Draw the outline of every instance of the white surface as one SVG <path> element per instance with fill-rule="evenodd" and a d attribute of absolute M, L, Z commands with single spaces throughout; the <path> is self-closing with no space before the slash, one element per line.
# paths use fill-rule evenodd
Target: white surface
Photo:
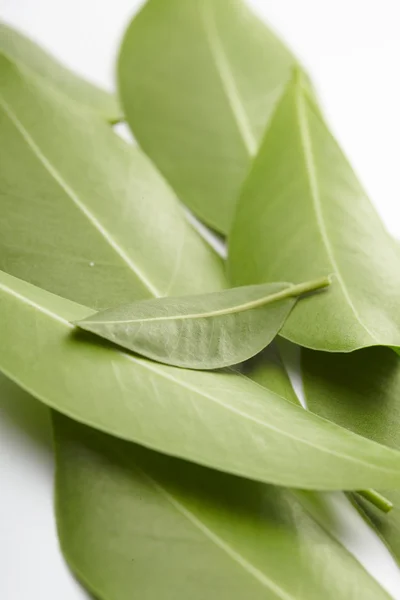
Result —
<path fill-rule="evenodd" d="M 316 0 L 250 0 L 251 4 L 280 32 L 307 67 L 317 87 L 326 113 L 336 134 L 391 232 L 400 238 L 400 180 L 399 176 L 400 102 L 399 66 L 400 60 L 400 37 L 398 33 L 400 6 L 399 0 L 338 0 L 327 2 Z M 58 551 L 52 508 L 52 462 L 48 416 L 45 408 L 33 402 L 24 407 L 10 406 L 1 398 L 0 411 L 0 598 L 6 600 L 80 600 L 87 597 L 69 574 Z M 2 0 L 0 11 L 1 18 L 27 32 L 71 67 L 92 80 L 109 88 L 113 87 L 113 66 L 119 40 L 131 14 L 140 2 L 133 0 Z M 392 594 L 400 600 L 400 578 L 398 570 L 380 541 L 357 517 L 339 493 L 326 497 L 332 509 L 342 514 L 337 534 Z"/>

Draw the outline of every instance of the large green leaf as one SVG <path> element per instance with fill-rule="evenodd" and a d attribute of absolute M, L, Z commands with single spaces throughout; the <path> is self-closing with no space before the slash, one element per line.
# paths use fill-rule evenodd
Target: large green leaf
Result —
<path fill-rule="evenodd" d="M 202 219 L 217 230 L 227 234 L 234 212 L 237 196 L 275 105 L 290 75 L 295 59 L 278 38 L 239 0 L 149 0 L 132 22 L 124 38 L 118 68 L 120 97 L 128 122 L 137 140 L 186 204 Z"/>
<path fill-rule="evenodd" d="M 5 24 L 0 23 L 0 51 L 18 64 L 22 68 L 26 67 L 33 71 L 35 75 L 41 78 L 44 84 L 57 89 L 71 100 L 81 105 L 97 112 L 110 121 L 117 121 L 121 119 L 121 112 L 116 100 L 113 96 L 82 79 L 67 69 L 35 43 L 18 31 Z"/>
<path fill-rule="evenodd" d="M 70 102 L 26 71 L 22 71 L 5 57 L 0 55 L 0 269 L 75 301 L 99 309 L 147 297 L 212 291 L 225 285 L 221 262 L 190 226 L 171 191 L 143 154 L 120 139 L 98 118 Z"/>
<path fill-rule="evenodd" d="M 330 354 L 306 350 L 302 351 L 302 367 L 305 391 L 308 407 L 313 411 L 359 434 L 400 451 L 400 358 L 388 348 L 368 348 L 349 354 Z M 400 493 L 395 489 L 382 492 L 395 504 L 393 510 L 386 515 L 377 510 L 361 498 L 357 497 L 357 502 L 368 515 L 383 538 L 392 550 L 399 563 L 400 561 Z"/>
<path fill-rule="evenodd" d="M 117 436 L 169 454 L 250 478 L 282 485 L 314 489 L 360 489 L 379 486 L 400 487 L 400 453 L 355 435 L 306 411 L 247 378 L 232 372 L 211 372 L 180 369 L 155 363 L 98 343 L 88 334 L 77 335 L 70 323 L 88 316 L 91 310 L 0 272 L 0 312 L 8 318 L 0 320 L 0 369 L 16 382 L 48 405 L 76 419 Z"/>
<path fill-rule="evenodd" d="M 54 424 L 56 460 L 56 506 L 58 529 L 64 554 L 79 579 L 102 600 L 131 600 L 132 595 L 157 600 L 161 597 L 172 600 L 229 598 L 240 600 L 245 597 L 265 599 L 316 600 L 320 598 L 352 600 L 388 600 L 388 596 L 343 547 L 317 525 L 319 512 L 323 513 L 324 523 L 333 517 L 318 494 L 310 492 L 318 512 L 307 513 L 292 492 L 221 474 L 162 456 L 97 432 L 54 413 Z M 17 411 L 35 421 L 34 399 L 0 374 L 0 409 L 14 404 Z"/>
<path fill-rule="evenodd" d="M 192 296 L 162 298 L 142 301 L 109 309 L 96 313 L 77 323 L 80 328 L 92 332 L 121 346 L 157 361 L 176 366 L 197 369 L 214 369 L 234 365 L 249 359 L 267 346 L 277 334 L 294 305 L 298 296 L 328 286 L 330 281 L 326 278 L 294 286 L 286 283 L 263 284 L 256 286 L 244 286 L 207 294 Z"/>
<path fill-rule="evenodd" d="M 58 530 L 64 553 L 72 569 L 91 591 L 101 600 L 130 600 L 134 597 L 156 600 L 250 599 L 259 600 L 372 600 L 389 599 L 388 595 L 341 545 L 322 529 L 291 492 L 219 473 L 158 454 L 114 439 L 54 414 L 54 425 L 56 434 Z M 315 503 L 323 502 L 316 494 Z"/>
<path fill-rule="evenodd" d="M 302 281 L 331 273 L 335 274 L 330 293 L 299 303 L 286 321 L 281 334 L 300 345 L 322 350 L 346 352 L 367 346 L 400 344 L 400 314 L 398 307 L 400 292 L 400 258 L 398 245 L 388 234 L 300 79 L 296 76 L 289 84 L 277 108 L 252 170 L 244 186 L 229 243 L 229 272 L 234 285 L 252 284 L 270 281 Z"/>

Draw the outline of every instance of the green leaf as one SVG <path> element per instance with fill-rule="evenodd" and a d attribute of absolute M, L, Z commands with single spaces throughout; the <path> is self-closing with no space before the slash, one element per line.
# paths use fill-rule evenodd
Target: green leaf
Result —
<path fill-rule="evenodd" d="M 0 266 L 10 274 L 1 274 L 0 311 L 8 317 L 0 322 L 0 368 L 32 394 L 62 412 L 95 427 L 161 451 L 244 476 L 295 487 L 327 489 L 348 489 L 395 485 L 400 481 L 399 454 L 357 437 L 306 412 L 247 379 L 232 373 L 205 373 L 167 367 L 120 352 L 95 340 L 92 336 L 73 333 L 70 323 L 87 317 L 97 309 L 154 295 L 194 293 L 220 289 L 224 284 L 221 263 L 188 224 L 170 191 L 141 153 L 117 138 L 101 121 L 64 102 L 63 97 L 18 71 L 6 58 L 2 63 L 0 184 L 2 208 L 0 223 Z M 12 275 L 44 288 L 35 287 Z M 57 122 L 57 137 L 52 124 Z"/>
<path fill-rule="evenodd" d="M 297 304 L 284 325 L 281 335 L 303 346 L 321 350 L 347 352 L 369 345 L 400 345 L 400 314 L 398 308 L 400 293 L 400 257 L 398 245 L 387 232 L 361 187 L 342 152 L 331 135 L 313 101 L 298 76 L 291 81 L 276 110 L 252 170 L 243 188 L 229 243 L 229 273 L 234 285 L 254 284 L 269 281 L 289 281 L 298 282 L 334 273 L 334 279 L 329 293 Z"/>
<path fill-rule="evenodd" d="M 84 333 L 78 336 L 70 322 L 83 319 L 93 311 L 0 272 L 0 312 L 8 317 L 0 321 L 0 369 L 22 387 L 53 408 L 89 425 L 117 436 L 157 450 L 221 470 L 270 483 L 312 489 L 358 489 L 400 485 L 400 453 L 366 440 L 313 415 L 254 382 L 233 372 L 212 372 L 188 370 L 165 366 L 116 350 L 114 346 L 100 345 L 94 337 Z"/>
<path fill-rule="evenodd" d="M 390 599 L 381 587 L 341 545 L 323 529 L 292 492 L 230 476 L 163 456 L 131 444 L 124 443 L 89 429 L 55 413 L 53 419 L 56 434 L 58 531 L 64 553 L 73 571 L 100 600 L 130 600 L 133 594 L 139 598 L 172 600 L 235 599 L 251 598 L 255 600 L 367 600 Z M 313 493 L 314 503 L 322 502 L 322 498 Z"/>
<path fill-rule="evenodd" d="M 289 401 L 297 405 L 300 404 L 297 396 L 292 386 L 283 363 L 277 344 L 274 342 L 251 359 L 235 367 L 236 370 L 259 384 L 267 388 Z"/>
<path fill-rule="evenodd" d="M 368 348 L 347 355 L 322 353 L 309 350 L 302 351 L 302 366 L 305 394 L 310 410 L 361 435 L 400 451 L 400 358 L 388 348 Z M 356 497 L 357 504 L 369 518 L 400 563 L 400 492 L 391 489 L 381 492 L 393 502 L 395 508 L 385 515 L 360 497 Z"/>
<path fill-rule="evenodd" d="M 119 90 L 125 114 L 136 139 L 173 187 L 180 199 L 210 226 L 224 233 L 229 231 L 239 191 L 277 101 L 296 61 L 280 40 L 239 0 L 168 0 L 149 0 L 129 26 L 123 42 L 118 65 Z"/>
<path fill-rule="evenodd" d="M 327 287 L 330 281 L 325 279 L 293 286 L 285 283 L 274 283 L 255 286 L 246 286 L 202 295 L 148 300 L 105 310 L 76 323 L 79 327 L 156 361 L 177 366 L 196 369 L 214 369 L 234 365 L 250 358 L 266 347 L 278 333 L 299 295 Z"/>
<path fill-rule="evenodd" d="M 0 22 L 0 52 L 7 56 L 22 68 L 28 68 L 38 77 L 42 80 L 43 84 L 47 85 L 66 95 L 69 99 L 98 113 L 111 122 L 122 120 L 121 112 L 116 100 L 112 95 L 82 79 L 67 69 L 39 46 L 20 32 Z"/>
<path fill-rule="evenodd" d="M 190 226 L 170 189 L 140 150 L 125 143 L 100 119 L 73 103 L 0 55 L 0 198 L 1 206 L 0 229 L 0 268 L 18 277 L 76 302 L 99 309 L 153 296 L 214 291 L 226 285 L 221 262 Z M 158 239 L 163 246 L 160 252 Z"/>

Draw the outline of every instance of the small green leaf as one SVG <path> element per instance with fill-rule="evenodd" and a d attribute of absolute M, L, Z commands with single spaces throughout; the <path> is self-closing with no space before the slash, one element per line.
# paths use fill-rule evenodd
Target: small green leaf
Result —
<path fill-rule="evenodd" d="M 303 346 L 326 351 L 348 352 L 363 347 L 378 345 L 400 346 L 400 314 L 398 307 L 400 292 L 399 246 L 386 231 L 375 210 L 366 196 L 341 150 L 333 138 L 300 78 L 296 76 L 289 84 L 275 112 L 252 170 L 243 188 L 229 242 L 229 272 L 233 285 L 245 285 L 271 281 L 302 281 L 334 272 L 330 293 L 297 303 L 282 329 L 281 335 Z"/>
<path fill-rule="evenodd" d="M 150 600 L 205 600 L 244 600 L 322 600 L 389 600 L 389 596 L 345 548 L 320 526 L 317 519 L 294 493 L 288 490 L 264 485 L 185 463 L 111 438 L 54 413 L 53 422 L 56 435 L 56 500 L 58 531 L 64 555 L 79 579 L 101 600 L 131 600 L 133 596 Z M 327 509 L 321 496 L 312 492 L 313 503 L 320 507 L 326 523 Z"/>
<path fill-rule="evenodd" d="M 47 85 L 66 95 L 68 99 L 98 113 L 111 122 L 122 120 L 122 114 L 115 98 L 110 94 L 77 76 L 66 68 L 39 46 L 21 33 L 7 25 L 0 23 L 0 52 L 16 63 L 22 68 L 27 68 L 42 80 L 43 84 Z"/>
<path fill-rule="evenodd" d="M 330 284 L 328 277 L 320 280 L 294 286 L 286 283 L 273 283 L 241 287 L 197 296 L 173 297 L 142 301 L 99 312 L 75 324 L 80 327 L 151 359 L 171 365 L 196 369 L 214 369 L 234 365 L 250 358 L 267 346 L 278 333 L 299 295 L 326 287 Z"/>
<path fill-rule="evenodd" d="M 269 119 L 296 62 L 292 54 L 267 26 L 252 13 L 244 2 L 237 0 L 149 0 L 129 26 L 122 45 L 118 68 L 119 91 L 125 114 L 135 137 L 175 190 L 179 198 L 210 226 L 224 233 L 229 231 L 238 195 Z"/>
<path fill-rule="evenodd" d="M 302 366 L 305 394 L 310 410 L 361 435 L 400 451 L 400 358 L 388 348 L 368 348 L 349 354 L 337 354 L 323 353 L 307 350 L 302 351 Z M 359 496 L 355 497 L 357 504 L 368 517 L 400 563 L 400 492 L 389 488 L 382 492 L 394 504 L 394 508 L 386 515 Z"/>

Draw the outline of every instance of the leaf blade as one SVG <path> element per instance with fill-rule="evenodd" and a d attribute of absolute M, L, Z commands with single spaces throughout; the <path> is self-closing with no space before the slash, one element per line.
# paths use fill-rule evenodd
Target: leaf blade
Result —
<path fill-rule="evenodd" d="M 285 324 L 281 335 L 302 346 L 332 352 L 349 352 L 359 348 L 376 345 L 398 345 L 400 333 L 396 302 L 400 289 L 400 280 L 397 275 L 399 255 L 398 248 L 383 226 L 346 160 L 299 77 L 295 77 L 288 85 L 272 120 L 261 149 L 243 190 L 229 244 L 229 272 L 234 285 L 285 278 L 295 281 L 295 277 L 315 276 L 334 271 L 335 278 L 329 298 L 316 298 L 312 305 L 305 302 L 295 308 Z M 277 247 L 281 249 L 277 255 L 270 252 Z M 278 228 L 278 219 L 283 225 Z"/>
<path fill-rule="evenodd" d="M 250 593 L 254 599 L 269 598 L 273 600 L 318 600 L 323 595 L 328 598 L 389 598 L 382 589 L 347 552 L 316 523 L 290 491 L 269 487 L 186 464 L 107 437 L 54 414 L 54 424 L 57 435 L 57 488 L 58 526 L 63 550 L 73 569 L 99 597 L 129 599 L 134 588 L 138 593 L 145 591 L 149 598 L 201 598 L 242 598 Z M 94 492 L 99 499 L 98 510 L 91 510 Z M 326 572 L 326 559 L 329 554 L 330 569 Z M 102 540 L 107 531 L 107 544 Z"/>
<path fill-rule="evenodd" d="M 141 145 L 176 191 L 178 196 L 207 224 L 224 233 L 228 232 L 239 190 L 275 104 L 296 62 L 289 50 L 243 3 L 234 0 L 218 3 L 207 0 L 196 1 L 174 0 L 166 4 L 157 0 L 150 0 L 134 18 L 124 38 L 118 65 L 119 91 L 129 124 Z"/>
<path fill-rule="evenodd" d="M 231 372 L 210 372 L 179 369 L 151 362 L 96 343 L 91 338 L 74 336 L 69 321 L 84 317 L 91 311 L 1 272 L 0 300 L 2 312 L 10 317 L 0 322 L 0 335 L 4 342 L 0 351 L 0 367 L 9 377 L 48 405 L 80 421 L 116 436 L 139 443 L 148 447 L 222 470 L 276 484 L 315 489 L 357 489 L 397 485 L 400 480 L 400 454 L 356 436 L 309 413 L 246 378 Z"/>
<path fill-rule="evenodd" d="M 308 404 L 311 410 L 359 434 L 396 449 L 400 448 L 400 437 L 399 433 L 400 409 L 398 398 L 400 389 L 400 368 L 398 356 L 387 348 L 368 348 L 346 355 L 320 353 L 309 350 L 302 350 L 302 367 L 305 392 Z M 396 559 L 400 564 L 400 495 L 397 489 L 389 489 L 381 491 L 395 506 L 388 514 L 384 514 L 358 495 L 354 497 L 355 504 L 361 512 L 375 528 Z"/>
<path fill-rule="evenodd" d="M 249 359 L 267 346 L 278 333 L 300 294 L 317 290 L 329 286 L 329 278 L 320 281 L 294 286 L 280 283 L 241 287 L 213 293 L 175 298 L 171 297 L 144 301 L 105 310 L 95 314 L 75 323 L 78 327 L 107 339 L 127 349 L 162 363 L 187 368 L 209 370 L 235 365 Z"/>
<path fill-rule="evenodd" d="M 30 69 L 35 75 L 43 80 L 46 84 L 56 88 L 68 97 L 71 101 L 76 102 L 98 113 L 108 120 L 114 122 L 122 119 L 121 111 L 116 100 L 112 95 L 79 77 L 67 69 L 39 46 L 19 31 L 3 23 L 0 23 L 0 51 L 8 56 L 13 60 Z"/>

